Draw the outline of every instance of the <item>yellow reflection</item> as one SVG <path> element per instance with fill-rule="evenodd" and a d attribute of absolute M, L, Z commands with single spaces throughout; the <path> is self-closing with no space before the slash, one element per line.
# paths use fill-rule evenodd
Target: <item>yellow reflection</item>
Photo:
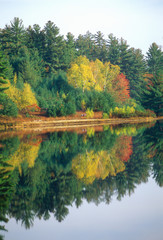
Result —
<path fill-rule="evenodd" d="M 29 168 L 31 168 L 33 167 L 35 163 L 35 159 L 37 158 L 40 146 L 40 144 L 33 145 L 29 143 L 27 143 L 21 142 L 18 149 L 11 157 L 7 162 L 10 166 L 7 166 L 6 169 L 7 171 L 11 171 L 15 169 L 16 168 L 20 169 L 19 170 L 20 176 L 22 173 L 22 169 L 21 165 L 23 162 L 27 162 Z"/>
<path fill-rule="evenodd" d="M 110 154 L 106 151 L 101 151 L 97 152 L 97 153 L 93 151 L 87 152 L 84 154 L 80 154 L 75 157 L 72 162 L 72 169 L 73 173 L 77 176 L 77 178 L 82 180 L 83 181 L 87 184 L 91 184 L 96 178 L 99 179 L 104 179 L 108 176 L 114 176 L 119 172 L 124 171 L 125 167 L 124 163 L 116 156 L 116 151 L 113 150 Z"/>

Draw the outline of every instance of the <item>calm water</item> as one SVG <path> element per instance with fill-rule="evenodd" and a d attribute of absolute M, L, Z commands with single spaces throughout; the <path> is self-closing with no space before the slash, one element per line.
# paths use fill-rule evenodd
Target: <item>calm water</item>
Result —
<path fill-rule="evenodd" d="M 77 129 L 77 132 L 73 131 L 44 133 L 31 133 L 19 135 L 13 133 L 9 134 L 1 131 L 0 135 L 0 239 L 11 240 L 41 240 L 46 239 L 65 240 L 69 239 L 74 240 L 120 240 L 162 240 L 163 232 L 163 150 L 163 140 L 162 136 L 163 122 L 157 122 L 156 124 L 144 125 L 108 126 L 93 128 Z"/>

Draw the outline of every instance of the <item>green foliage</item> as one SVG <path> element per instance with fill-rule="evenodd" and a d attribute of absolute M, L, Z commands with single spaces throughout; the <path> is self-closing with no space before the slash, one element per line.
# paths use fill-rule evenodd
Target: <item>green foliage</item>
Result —
<path fill-rule="evenodd" d="M 131 117 L 135 116 L 135 111 L 134 107 L 125 106 L 121 108 L 117 107 L 114 108 L 114 109 L 110 111 L 110 117 L 121 117 L 119 118 L 124 117 Z"/>
<path fill-rule="evenodd" d="M 54 105 L 50 106 L 49 106 L 47 111 L 47 115 L 51 117 L 56 117 L 56 106 Z"/>
<path fill-rule="evenodd" d="M 163 114 L 163 53 L 156 43 L 153 43 L 150 47 L 147 53 L 147 58 L 148 70 L 151 75 L 149 78 L 148 76 L 146 80 L 147 82 L 145 88 L 144 87 L 143 92 L 142 105 L 146 108 L 148 108 L 152 110 L 156 113 L 157 116 L 162 116 Z"/>
<path fill-rule="evenodd" d="M 159 187 L 163 185 L 162 172 L 163 168 L 162 159 L 162 125 L 159 121 L 155 126 L 151 128 L 142 127 L 134 125 L 112 127 L 102 132 L 95 132 L 93 128 L 87 129 L 87 134 L 77 134 L 73 132 L 56 132 L 48 134 L 44 140 L 40 146 L 36 144 L 41 136 L 40 135 L 33 139 L 33 136 L 29 136 L 19 142 L 17 138 L 11 138 L 0 141 L 0 159 L 0 208 L 2 215 L 1 221 L 7 221 L 6 215 L 20 221 L 27 228 L 31 227 L 34 220 L 33 216 L 47 220 L 52 213 L 58 222 L 65 219 L 68 214 L 68 207 L 73 204 L 80 206 L 83 200 L 98 204 L 102 202 L 109 204 L 112 198 L 116 196 L 119 201 L 126 195 L 131 195 L 140 183 L 147 182 L 151 173 Z M 28 162 L 32 156 L 33 152 L 29 153 L 33 149 L 38 149 L 35 153 L 36 161 L 29 167 L 21 160 L 27 158 Z M 10 171 L 5 171 L 15 164 Z M 121 159 L 125 159 L 129 160 L 124 163 Z M 23 171 L 19 174 L 18 168 Z M 129 155 L 129 147 L 132 151 Z M 11 163 L 10 167 L 7 163 Z"/>
<path fill-rule="evenodd" d="M 153 74 L 157 74 L 160 70 L 163 70 L 163 53 L 161 49 L 156 43 L 152 43 L 152 44 L 148 50 L 147 55 L 148 72 Z"/>
<path fill-rule="evenodd" d="M 61 36 L 59 28 L 52 22 L 48 20 L 43 29 L 37 24 L 24 28 L 22 19 L 14 18 L 10 23 L 0 30 L 0 72 L 1 82 L 0 91 L 4 91 L 5 85 L 4 79 L 9 79 L 11 85 L 23 91 L 24 84 L 30 84 L 32 91 L 34 91 L 40 107 L 48 109 L 48 115 L 64 116 L 68 114 L 72 114 L 77 110 L 84 110 L 89 107 L 95 111 L 102 111 L 108 114 L 111 109 L 125 106 L 128 97 L 132 97 L 146 108 L 155 111 L 157 115 L 162 115 L 162 79 L 161 75 L 162 67 L 162 49 L 154 42 L 148 50 L 146 60 L 140 49 L 131 48 L 123 38 L 119 39 L 110 34 L 108 39 L 104 39 L 104 35 L 99 31 L 92 35 L 89 31 L 84 35 L 79 35 L 76 40 L 72 33 L 68 33 L 65 39 Z M 149 73 L 153 74 L 152 83 L 144 80 L 144 76 Z M 135 115 L 148 114 L 144 109 L 138 110 L 135 107 Z M 63 99 L 62 94 L 72 96 L 73 100 Z M 120 115 L 131 116 L 130 110 L 126 110 L 126 113 L 119 113 Z M 125 97 L 124 105 L 120 105 L 121 101 Z M 57 91 L 60 97 L 57 100 Z M 18 77 L 15 83 L 15 76 Z"/>
<path fill-rule="evenodd" d="M 16 105 L 9 97 L 5 96 L 2 100 L 1 98 L 1 104 L 3 105 L 3 109 L 0 110 L 0 114 L 3 115 L 15 117 L 17 117 L 18 113 L 18 109 Z"/>
<path fill-rule="evenodd" d="M 108 119 L 109 117 L 110 116 L 106 113 L 103 113 L 103 119 Z"/>

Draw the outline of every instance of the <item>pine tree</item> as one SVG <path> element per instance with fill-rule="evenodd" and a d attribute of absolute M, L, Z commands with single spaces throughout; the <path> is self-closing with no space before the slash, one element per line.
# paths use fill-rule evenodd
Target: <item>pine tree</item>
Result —
<path fill-rule="evenodd" d="M 163 114 L 163 71 L 160 71 L 152 77 L 144 90 L 143 103 L 144 107 L 153 110 L 156 114 L 158 116 L 162 116 Z"/>
<path fill-rule="evenodd" d="M 152 43 L 152 44 L 149 49 L 147 53 L 147 58 L 148 72 L 153 74 L 157 74 L 158 71 L 163 70 L 163 52 L 162 52 L 160 47 L 155 43 Z"/>
<path fill-rule="evenodd" d="M 64 43 L 63 36 L 59 35 L 59 29 L 53 22 L 49 21 L 48 21 L 45 26 L 44 29 L 45 39 L 45 43 L 44 56 L 43 56 L 47 66 L 47 72 L 55 72 L 63 67 L 63 55 Z"/>
<path fill-rule="evenodd" d="M 148 108 L 152 110 L 158 115 L 163 115 L 163 53 L 156 43 L 153 43 L 150 47 L 147 53 L 147 69 L 150 74 L 152 74 L 148 76 L 153 76 L 146 80 L 148 80 L 146 88 L 144 88 L 144 91 L 143 102 L 144 107 Z"/>
<path fill-rule="evenodd" d="M 141 102 L 142 97 L 143 93 L 143 89 L 145 86 L 144 76 L 145 72 L 145 64 L 144 57 L 140 49 L 138 49 L 130 48 L 129 51 L 130 56 L 128 62 L 129 66 L 128 67 L 128 71 L 126 72 L 126 76 L 127 78 L 130 82 L 130 96 L 140 102 Z"/>
<path fill-rule="evenodd" d="M 40 57 L 43 58 L 45 47 L 45 35 L 43 30 L 41 30 L 41 28 L 38 24 L 34 24 L 33 27 L 29 26 L 26 31 L 26 45 L 29 49 L 33 49 L 34 48 L 38 50 L 39 54 Z"/>
<path fill-rule="evenodd" d="M 105 62 L 107 57 L 106 40 L 105 42 L 104 35 L 100 32 L 102 31 L 99 31 L 95 34 L 94 39 L 95 43 L 94 50 L 94 59 L 98 59 L 103 62 Z"/>
<path fill-rule="evenodd" d="M 93 33 L 92 35 L 88 30 L 85 35 L 82 35 L 80 34 L 77 39 L 75 43 L 76 51 L 77 49 L 77 54 L 78 56 L 82 55 L 87 57 L 90 60 L 95 60 L 94 53 L 94 49 L 95 45 Z"/>
<path fill-rule="evenodd" d="M 6 50 L 4 51 L 11 56 L 17 54 L 20 47 L 24 44 L 25 30 L 23 25 L 23 21 L 20 19 L 15 17 L 10 23 L 10 25 L 6 25 L 4 29 L 0 31 L 0 41 L 2 45 L 2 50 Z"/>
<path fill-rule="evenodd" d="M 77 56 L 77 51 L 75 47 L 75 40 L 73 34 L 69 32 L 66 37 L 64 50 L 64 54 L 63 58 L 64 60 L 64 64 L 66 69 L 70 67 L 71 63 L 74 61 Z"/>
<path fill-rule="evenodd" d="M 107 42 L 108 42 L 108 54 L 107 61 L 109 61 L 112 63 L 110 64 L 119 65 L 120 61 L 120 51 L 119 47 L 120 48 L 118 39 L 117 38 L 112 35 L 114 34 L 111 34 L 108 36 L 109 38 Z"/>
<path fill-rule="evenodd" d="M 9 87 L 7 87 L 3 85 L 8 83 L 7 82 L 5 79 L 6 68 L 4 59 L 2 54 L 0 51 L 0 94 L 1 94 Z"/>

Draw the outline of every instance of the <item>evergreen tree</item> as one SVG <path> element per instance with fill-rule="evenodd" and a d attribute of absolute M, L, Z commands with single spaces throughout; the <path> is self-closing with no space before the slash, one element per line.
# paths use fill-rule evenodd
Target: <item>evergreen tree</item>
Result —
<path fill-rule="evenodd" d="M 160 47 L 155 43 L 152 43 L 152 44 L 149 49 L 147 53 L 147 58 L 148 72 L 152 74 L 157 74 L 158 71 L 163 70 L 163 52 L 162 52 Z"/>
<path fill-rule="evenodd" d="M 2 54 L 0 51 L 0 99 L 3 95 L 1 94 L 9 87 L 4 87 L 4 84 L 7 84 L 7 81 L 5 79 L 6 68 L 4 59 Z"/>
<path fill-rule="evenodd" d="M 119 65 L 121 69 L 121 72 L 125 75 L 127 75 L 130 71 L 130 67 L 132 60 L 132 54 L 129 48 L 129 46 L 125 40 L 121 38 L 119 45 L 119 52 L 120 50 L 119 57 L 120 57 L 119 61 Z"/>
<path fill-rule="evenodd" d="M 41 30 L 41 28 L 38 24 L 34 24 L 33 27 L 29 26 L 26 31 L 26 46 L 31 49 L 35 48 L 36 49 L 38 50 L 40 58 L 41 56 L 42 58 L 44 54 L 45 44 L 45 35 L 43 30 Z"/>
<path fill-rule="evenodd" d="M 0 41 L 2 45 L 2 50 L 6 50 L 4 51 L 11 56 L 13 55 L 17 55 L 19 48 L 24 44 L 25 30 L 23 25 L 23 21 L 20 19 L 15 17 L 10 23 L 10 25 L 6 25 L 4 29 L 0 31 Z"/>
<path fill-rule="evenodd" d="M 94 53 L 94 49 L 95 45 L 93 33 L 92 35 L 88 30 L 85 35 L 82 35 L 80 34 L 77 39 L 75 45 L 76 43 L 76 48 L 78 55 L 78 56 L 83 55 L 84 55 L 90 60 L 95 60 Z"/>
<path fill-rule="evenodd" d="M 45 40 L 44 59 L 46 63 L 47 67 L 47 72 L 55 72 L 63 67 L 63 51 L 64 45 L 63 36 L 59 35 L 59 29 L 53 22 L 49 21 L 48 21 L 45 26 L 44 28 Z"/>
<path fill-rule="evenodd" d="M 99 31 L 95 34 L 94 39 L 95 43 L 94 50 L 94 59 L 98 59 L 103 62 L 107 61 L 106 60 L 107 54 L 106 42 L 104 38 L 104 35 L 100 32 L 102 31 Z"/>
<path fill-rule="evenodd" d="M 13 63 L 14 71 L 18 77 L 18 84 L 22 85 L 22 84 L 26 82 L 30 84 L 33 88 L 36 88 L 39 83 L 41 82 L 42 66 L 41 60 L 38 54 L 37 50 L 31 50 L 31 54 L 29 51 L 27 47 L 26 46 L 22 46 L 19 50 L 18 54 L 13 59 Z"/>
<path fill-rule="evenodd" d="M 142 104 L 147 108 L 151 109 L 152 110 L 158 115 L 163 115 L 163 53 L 156 43 L 153 43 L 150 47 L 147 53 L 147 69 L 150 74 L 152 74 L 150 78 L 146 80 L 148 81 L 147 84 L 146 88 L 144 88 L 144 95 Z"/>
<path fill-rule="evenodd" d="M 144 76 L 145 72 L 145 64 L 144 57 L 140 49 L 129 48 L 129 55 L 130 55 L 128 63 L 129 64 L 128 69 L 127 73 L 126 71 L 126 76 L 127 78 L 130 82 L 130 96 L 140 102 L 142 101 L 143 90 L 145 86 Z"/>
<path fill-rule="evenodd" d="M 66 69 L 70 67 L 71 63 L 73 62 L 77 55 L 77 52 L 75 46 L 75 40 L 73 34 L 69 32 L 66 37 L 64 50 L 64 54 L 63 58 L 65 67 Z"/>
<path fill-rule="evenodd" d="M 118 39 L 117 38 L 112 35 L 114 34 L 111 34 L 107 37 L 109 38 L 107 42 L 108 42 L 108 54 L 107 61 L 109 61 L 112 63 L 110 64 L 119 65 L 120 61 L 120 51 L 119 47 L 120 48 Z"/>
<path fill-rule="evenodd" d="M 144 107 L 153 110 L 156 114 L 158 116 L 162 116 L 163 114 L 163 71 L 160 71 L 152 77 L 144 90 L 144 94 L 142 103 Z"/>

